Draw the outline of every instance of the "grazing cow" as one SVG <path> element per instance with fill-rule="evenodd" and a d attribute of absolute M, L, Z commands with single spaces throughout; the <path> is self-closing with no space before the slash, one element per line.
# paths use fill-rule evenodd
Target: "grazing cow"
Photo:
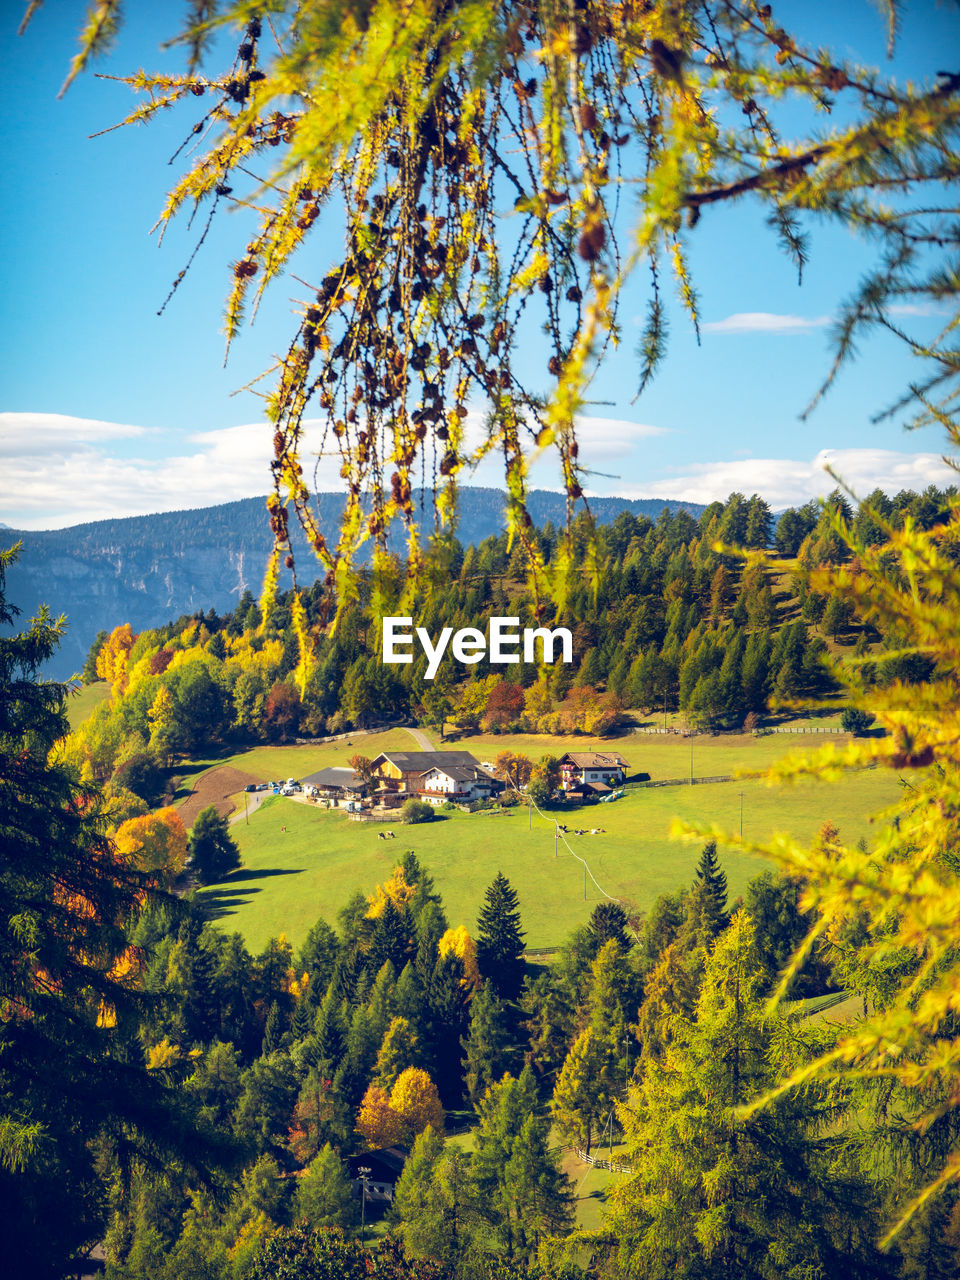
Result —
<path fill-rule="evenodd" d="M 384 840 L 386 839 L 386 836 L 384 832 L 380 831 L 379 830 L 377 834 L 379 839 Z"/>

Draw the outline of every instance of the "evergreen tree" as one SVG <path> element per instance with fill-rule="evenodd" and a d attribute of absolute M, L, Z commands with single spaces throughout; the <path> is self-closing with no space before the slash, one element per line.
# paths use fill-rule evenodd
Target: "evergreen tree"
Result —
<path fill-rule="evenodd" d="M 715 841 L 709 841 L 702 849 L 696 871 L 696 882 L 702 884 L 707 892 L 709 912 L 712 920 L 716 922 L 718 930 L 723 927 L 727 919 L 727 881 L 725 872 L 720 867 Z"/>
<path fill-rule="evenodd" d="M 304 1176 L 298 1180 L 294 1210 L 295 1219 L 305 1221 L 311 1228 L 336 1227 L 349 1231 L 357 1225 L 360 1216 L 356 1194 L 342 1162 L 330 1145 L 326 1143 L 309 1165 Z"/>
<path fill-rule="evenodd" d="M 221 880 L 231 871 L 240 866 L 239 850 L 229 831 L 227 820 L 211 805 L 202 809 L 195 819 L 189 838 L 189 850 L 193 869 L 201 884 L 209 884 Z"/>
<path fill-rule="evenodd" d="M 295 967 L 298 974 L 307 973 L 309 977 L 307 997 L 311 1004 L 318 1004 L 322 999 L 332 978 L 339 951 L 339 942 L 333 929 L 321 918 L 310 930 L 297 956 Z"/>
<path fill-rule="evenodd" d="M 614 1188 L 608 1226 L 616 1241 L 618 1269 L 634 1275 L 642 1259 L 643 1274 L 653 1280 L 719 1275 L 783 1280 L 813 1274 L 875 1277 L 883 1268 L 873 1243 L 874 1220 L 866 1187 L 836 1160 L 833 1142 L 820 1143 L 814 1134 L 829 1103 L 814 1092 L 796 1092 L 748 1118 L 738 1109 L 770 1087 L 778 1076 L 778 1054 L 796 1052 L 797 1023 L 785 1037 L 779 1034 L 783 1024 L 763 1016 L 762 971 L 755 957 L 753 927 L 740 911 L 710 957 L 693 1019 L 679 1017 L 662 1063 L 650 1062 L 621 1112 L 633 1176 Z"/>
<path fill-rule="evenodd" d="M 461 1054 L 461 1043 L 467 1034 L 469 1023 L 469 995 L 464 982 L 464 970 L 462 962 L 455 952 L 450 951 L 436 960 L 428 991 L 430 1056 L 434 1067 L 433 1074 L 444 1106 L 449 1109 L 460 1104 L 463 1088 Z"/>
<path fill-rule="evenodd" d="M 398 971 L 404 967 L 412 952 L 412 939 L 406 912 L 401 913 L 391 899 L 387 896 L 382 910 L 376 920 L 368 952 L 370 967 L 374 973 L 378 972 L 388 962 Z"/>
<path fill-rule="evenodd" d="M 492 982 L 496 993 L 502 1000 L 515 1001 L 519 996 L 524 976 L 524 937 L 516 892 L 501 871 L 486 891 L 484 903 L 479 914 L 476 944 L 478 964 L 483 977 Z"/>
<path fill-rule="evenodd" d="M 274 1001 L 270 1007 L 265 1026 L 262 1049 L 262 1054 L 270 1054 L 282 1047 L 284 1031 L 284 1020 L 278 1002 Z"/>
<path fill-rule="evenodd" d="M 486 980 L 474 997 L 471 1005 L 469 1035 L 464 1043 L 465 1082 L 470 1099 L 476 1107 L 489 1086 L 499 1080 L 514 1063 L 516 1056 L 509 1023 L 503 1004 L 498 998 L 491 983 Z"/>
<path fill-rule="evenodd" d="M 441 1134 L 428 1126 L 417 1138 L 395 1189 L 393 1209 L 399 1221 L 399 1231 L 408 1254 L 414 1259 L 434 1259 L 449 1268 L 448 1274 L 455 1278 L 477 1275 L 479 1259 L 477 1255 L 479 1215 L 474 1187 L 470 1178 L 468 1159 L 462 1151 L 446 1144 Z"/>
<path fill-rule="evenodd" d="M 548 1123 L 539 1102 L 533 1072 L 526 1066 L 518 1079 L 509 1075 L 492 1087 L 481 1104 L 473 1166 L 473 1179 L 482 1213 L 498 1233 L 509 1258 L 531 1258 L 543 1236 L 567 1230 L 572 1223 L 571 1196 L 566 1177 L 560 1170 L 556 1154 L 550 1147 Z"/>
<path fill-rule="evenodd" d="M 588 925 L 597 939 L 598 949 L 611 940 L 616 940 L 625 952 L 632 944 L 633 940 L 628 932 L 628 918 L 622 906 L 615 902 L 601 902 L 596 905 L 592 912 Z"/>

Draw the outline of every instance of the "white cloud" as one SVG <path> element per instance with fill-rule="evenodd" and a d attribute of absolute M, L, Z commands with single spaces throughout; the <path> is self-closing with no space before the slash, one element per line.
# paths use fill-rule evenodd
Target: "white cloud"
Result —
<path fill-rule="evenodd" d="M 0 455 L 7 457 L 14 455 L 44 456 L 51 450 L 88 447 L 94 444 L 147 436 L 152 434 L 149 428 L 56 414 L 24 412 L 0 412 Z"/>
<path fill-rule="evenodd" d="M 917 304 L 906 303 L 889 305 L 886 309 L 887 313 L 892 316 L 903 317 L 918 317 L 945 316 L 949 313 L 947 308 L 933 303 L 923 303 Z"/>
<path fill-rule="evenodd" d="M 720 333 L 757 333 L 790 334 L 803 332 L 824 327 L 831 322 L 832 317 L 828 315 L 811 318 L 763 312 L 733 313 L 721 321 L 705 322 L 702 326 L 703 332 Z"/>
<path fill-rule="evenodd" d="M 1 520 L 17 528 L 50 529 L 100 519 L 203 507 L 267 492 L 273 428 L 263 422 L 173 436 L 139 427 L 44 414 L 0 414 L 3 444 Z M 580 456 L 589 469 L 584 480 L 594 494 L 684 499 L 704 503 L 724 498 L 733 490 L 762 493 L 774 507 L 791 505 L 828 492 L 834 483 L 822 468 L 828 462 L 861 495 L 878 486 L 890 491 L 953 483 L 956 478 L 934 453 L 911 454 L 879 449 L 825 450 L 810 459 L 739 458 L 689 464 L 648 483 L 637 482 L 650 463 L 642 448 L 644 441 L 667 434 L 662 427 L 590 415 L 579 422 Z M 318 419 L 304 422 L 303 459 L 306 482 L 328 492 L 341 490 L 340 459 L 331 433 L 319 458 L 323 429 Z M 460 476 L 464 484 L 503 487 L 503 455 L 495 448 L 473 471 Z M 554 450 L 549 450 L 531 467 L 531 485 L 558 490 L 562 483 Z M 128 456 L 149 441 L 151 447 L 175 439 L 174 452 L 164 457 Z M 483 415 L 472 411 L 466 423 L 468 444 L 475 447 L 483 437 Z M 432 472 L 429 458 L 425 476 L 430 485 Z"/>
<path fill-rule="evenodd" d="M 811 459 L 750 459 L 697 463 L 682 471 L 678 468 L 673 476 L 643 485 L 631 484 L 621 486 L 618 491 L 626 497 L 666 497 L 706 504 L 715 500 L 723 500 L 733 491 L 761 494 L 775 509 L 799 504 L 828 494 L 837 483 L 826 470 L 827 465 L 860 497 L 878 487 L 892 494 L 901 489 L 921 490 L 931 483 L 943 487 L 957 483 L 957 473 L 945 465 L 940 456 L 932 453 L 913 454 L 881 449 L 826 449 L 819 452 Z"/>
<path fill-rule="evenodd" d="M 145 428 L 58 415 L 8 413 L 0 416 L 0 449 L 4 455 L 1 519 L 19 529 L 57 528 L 94 520 L 201 507 L 266 493 L 270 483 L 269 462 L 272 455 L 272 429 L 267 423 L 251 423 L 175 436 L 174 451 L 162 457 L 137 456 L 137 439 L 163 443 L 163 433 Z M 660 427 L 592 416 L 582 418 L 579 428 L 583 454 L 602 468 L 618 462 L 618 471 L 628 471 L 632 447 L 643 439 L 665 433 Z M 342 489 L 341 460 L 332 432 L 324 441 L 321 420 L 305 419 L 302 456 L 306 481 L 324 492 Z M 473 471 L 462 476 L 463 483 L 502 487 L 504 476 L 502 454 L 495 448 Z M 554 452 L 549 449 L 530 471 L 532 484 L 555 489 L 561 484 Z M 472 410 L 466 422 L 467 444 L 475 449 L 484 438 L 484 414 Z M 428 458 L 427 484 L 433 471 Z"/>

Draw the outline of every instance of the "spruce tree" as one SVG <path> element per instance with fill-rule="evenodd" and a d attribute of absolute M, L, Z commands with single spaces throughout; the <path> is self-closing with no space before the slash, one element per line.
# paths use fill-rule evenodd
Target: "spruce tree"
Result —
<path fill-rule="evenodd" d="M 486 980 L 475 995 L 471 1005 L 469 1034 L 463 1045 L 464 1053 L 465 1081 L 470 1099 L 476 1108 L 489 1086 L 498 1081 L 515 1062 L 516 1053 L 506 1012 L 491 983 Z"/>
<path fill-rule="evenodd" d="M 628 918 L 623 908 L 618 902 L 601 902 L 596 905 L 591 914 L 588 924 L 597 939 L 598 949 L 611 939 L 615 939 L 625 952 L 633 944 L 628 929 Z"/>
<path fill-rule="evenodd" d="M 478 964 L 483 977 L 492 982 L 495 993 L 503 1000 L 516 1001 L 519 997 L 524 977 L 524 937 L 516 892 L 502 872 L 498 872 L 485 894 L 484 903 L 479 914 L 476 944 Z"/>
<path fill-rule="evenodd" d="M 430 982 L 428 994 L 429 1016 L 429 1045 L 434 1068 L 432 1074 L 445 1108 L 454 1108 L 461 1103 L 463 1089 L 461 1054 L 461 1043 L 469 1028 L 469 995 L 464 982 L 464 968 L 461 960 L 452 950 L 437 959 Z"/>
<path fill-rule="evenodd" d="M 143 1053 L 136 1041 L 138 1018 L 155 1000 L 129 990 L 129 975 L 138 958 L 129 954 L 126 928 L 152 896 L 147 879 L 116 854 L 109 840 L 101 799 L 94 786 L 81 784 L 58 748 L 68 731 L 64 685 L 40 678 L 41 667 L 55 654 L 63 629 L 44 608 L 19 634 L 14 629 L 17 611 L 6 599 L 6 574 L 16 552 L 0 550 L 0 1200 L 4 1208 L 3 1264 L 9 1274 L 39 1278 L 66 1275 L 68 1260 L 102 1233 L 106 1190 L 97 1156 L 101 1137 L 121 1133 L 131 1158 L 141 1148 L 172 1159 L 186 1149 L 183 1119 L 159 1078 L 144 1069 Z"/>
<path fill-rule="evenodd" d="M 696 872 L 696 882 L 704 885 L 707 891 L 707 903 L 706 910 L 711 920 L 717 927 L 717 931 L 725 926 L 728 917 L 727 908 L 727 881 L 725 872 L 721 869 L 717 853 L 716 842 L 711 840 L 704 846 L 699 859 Z"/>
<path fill-rule="evenodd" d="M 368 953 L 369 969 L 376 974 L 387 963 L 391 964 L 395 970 L 402 970 L 412 951 L 412 940 L 407 913 L 399 911 L 391 899 L 387 898 L 375 924 Z"/>
<path fill-rule="evenodd" d="M 211 805 L 200 811 L 190 832 L 189 847 L 192 868 L 201 884 L 210 884 L 222 880 L 227 874 L 240 866 L 239 850 L 229 831 L 227 820 Z"/>
<path fill-rule="evenodd" d="M 571 1196 L 566 1177 L 560 1170 L 557 1152 L 550 1146 L 548 1121 L 540 1103 L 532 1070 L 526 1065 L 518 1079 L 508 1075 L 488 1092 L 481 1105 L 472 1173 L 481 1211 L 495 1230 L 509 1259 L 530 1259 L 545 1234 L 556 1235 L 572 1226 Z"/>

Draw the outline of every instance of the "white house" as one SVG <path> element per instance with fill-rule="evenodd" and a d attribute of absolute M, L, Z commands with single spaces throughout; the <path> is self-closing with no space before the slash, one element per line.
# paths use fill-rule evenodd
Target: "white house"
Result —
<path fill-rule="evenodd" d="M 489 798 L 503 790 L 504 784 L 491 773 L 478 764 L 468 765 L 456 763 L 435 765 L 420 775 L 418 792 L 423 799 L 432 804 L 439 805 L 447 801 L 465 803 Z"/>

